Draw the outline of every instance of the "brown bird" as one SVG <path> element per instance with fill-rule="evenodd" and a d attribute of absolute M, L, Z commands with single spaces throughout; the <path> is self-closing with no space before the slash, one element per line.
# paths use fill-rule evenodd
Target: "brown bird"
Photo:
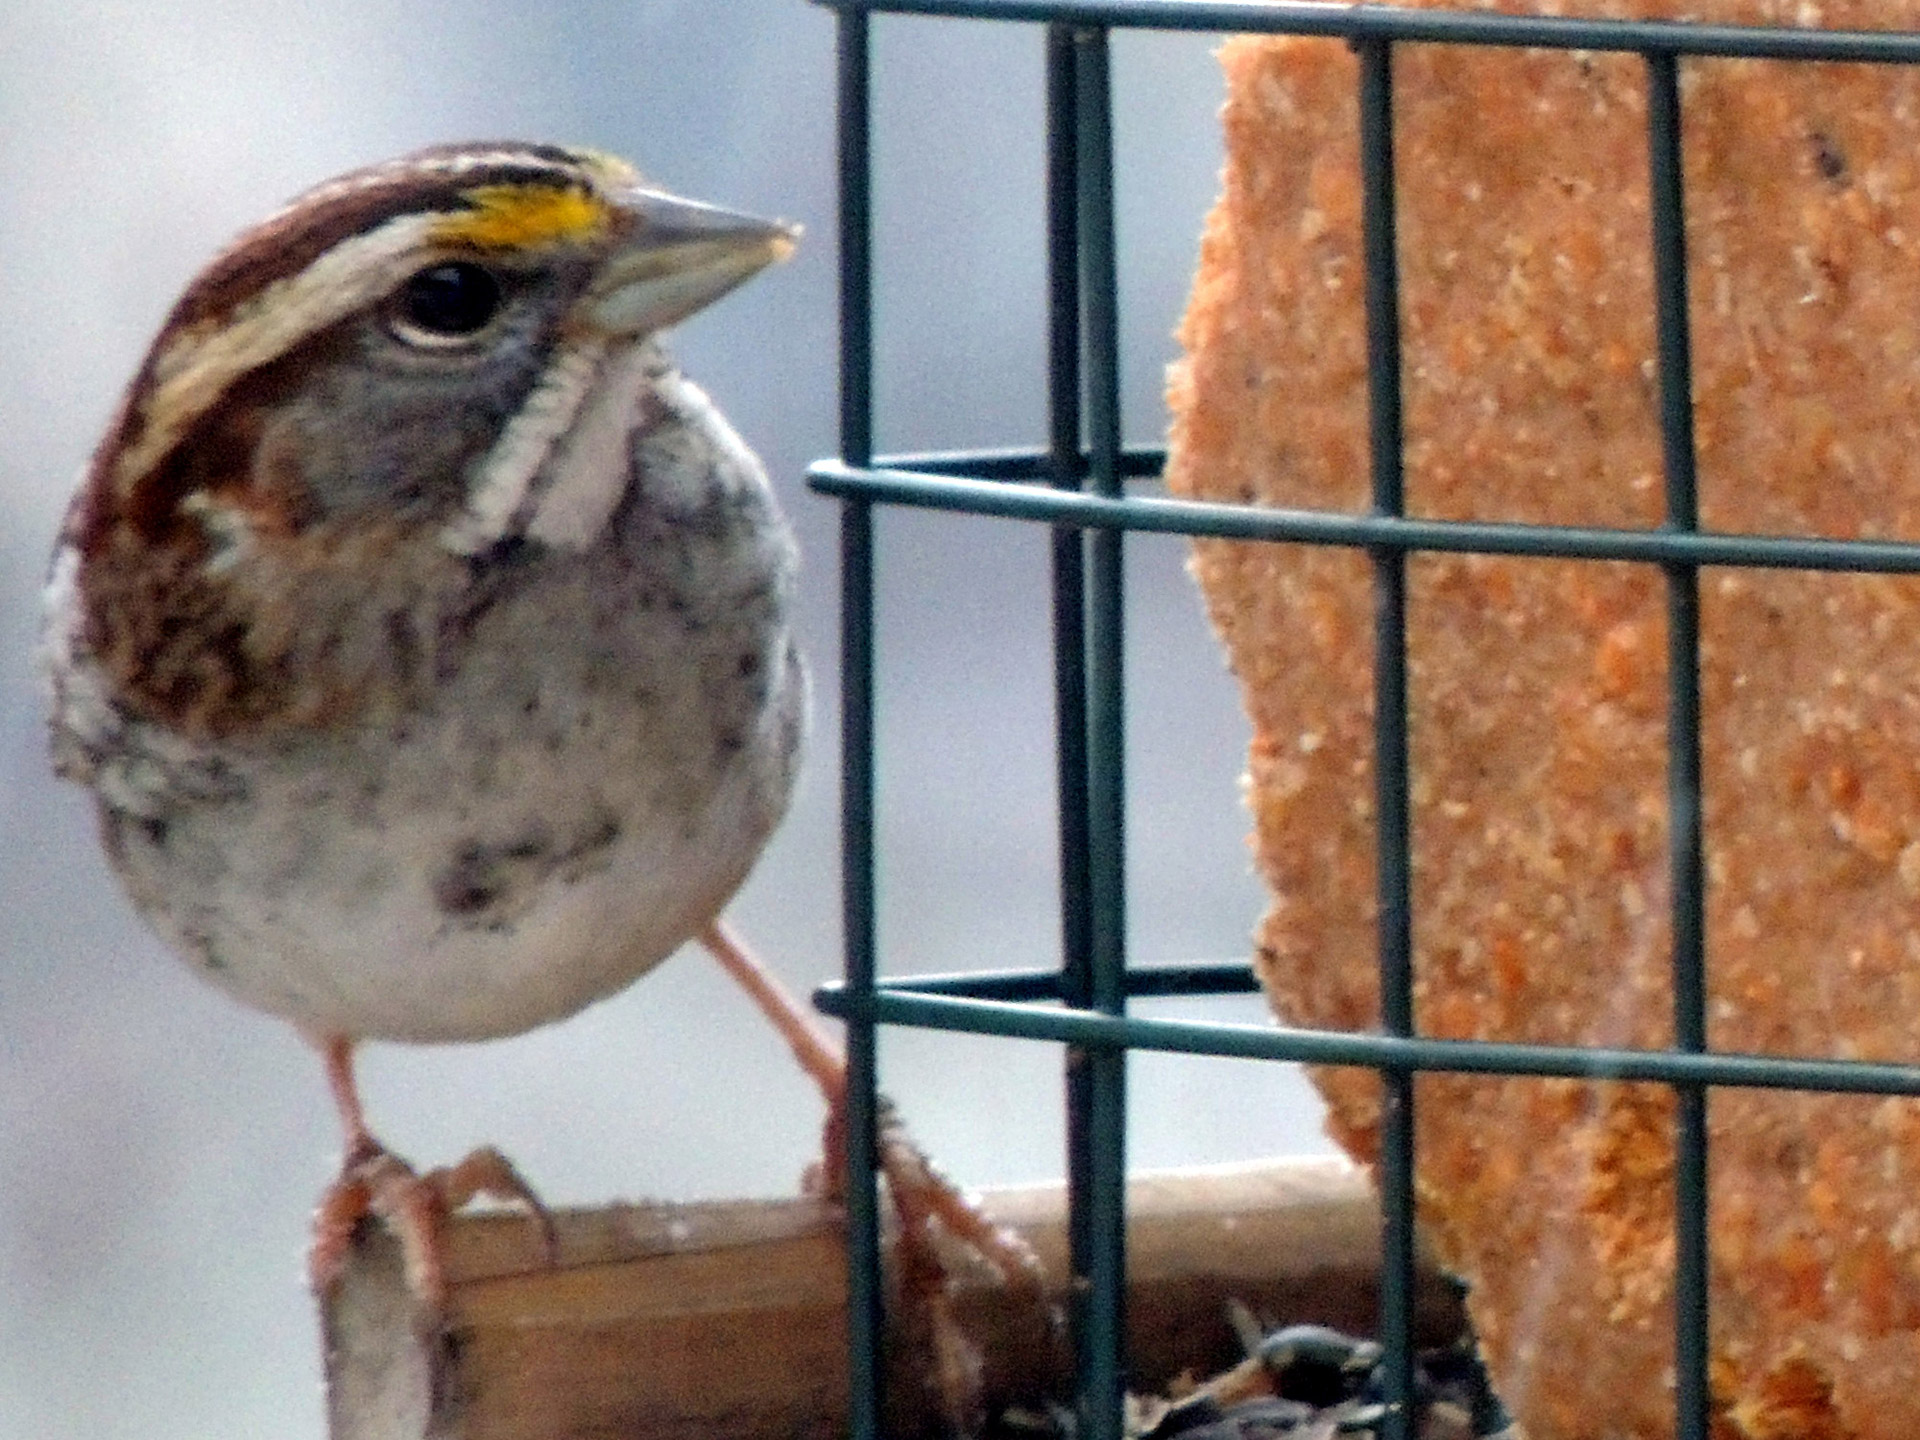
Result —
<path fill-rule="evenodd" d="M 326 1280 L 357 1207 L 416 1212 L 432 1198 L 370 1137 L 354 1090 L 351 1051 L 359 1040 L 468 1041 L 521 1033 L 617 992 L 692 938 L 739 960 L 716 922 L 786 808 L 801 743 L 807 684 L 787 619 L 795 548 L 759 463 L 708 398 L 674 369 L 655 337 L 791 251 L 793 230 L 649 189 L 624 162 L 590 152 L 520 143 L 438 148 L 324 183 L 240 237 L 187 288 L 151 346 L 72 504 L 51 569 L 44 644 L 56 769 L 93 790 L 107 854 L 147 922 L 200 974 L 240 1000 L 291 1021 L 324 1052 L 348 1139 L 347 1168 L 324 1222 L 317 1275 Z M 530 1195 L 501 1160 L 483 1151 L 446 1182 Z M 425 1289 L 438 1286 L 428 1249 L 415 1247 Z"/>
<path fill-rule="evenodd" d="M 445 1298 L 437 1238 L 444 1214 L 480 1191 L 540 1204 L 497 1151 L 419 1177 L 371 1135 L 353 1081 L 359 1041 L 460 1042 L 512 1035 L 562 1018 L 625 987 L 690 939 L 708 948 L 773 1020 L 824 1093 L 836 1128 L 845 1087 L 843 1060 L 718 920 L 787 806 L 802 741 L 807 683 L 788 620 L 795 547 L 759 462 L 707 397 L 673 368 L 656 337 L 791 251 L 795 230 L 649 189 L 623 161 L 585 150 L 506 142 L 439 147 L 321 184 L 241 236 L 186 288 L 142 363 L 70 509 L 51 568 L 43 643 L 55 768 L 94 792 L 106 854 L 147 922 L 195 971 L 241 1001 L 290 1021 L 322 1051 L 347 1142 L 342 1171 L 320 1209 L 311 1272 L 317 1289 L 333 1283 L 357 1220 L 373 1211 L 400 1230 L 416 1295 L 436 1307 Z M 1037 1273 L 1026 1249 L 993 1230 L 890 1123 L 882 1153 L 909 1245 L 941 1225 L 1027 1281 Z"/>

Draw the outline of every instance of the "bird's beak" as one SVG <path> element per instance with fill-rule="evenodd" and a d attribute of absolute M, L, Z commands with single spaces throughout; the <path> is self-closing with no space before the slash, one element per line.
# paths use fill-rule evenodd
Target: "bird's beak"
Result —
<path fill-rule="evenodd" d="M 621 206 L 633 219 L 626 242 L 605 261 L 589 292 L 586 314 L 591 324 L 613 336 L 637 336 L 667 328 L 709 305 L 768 265 L 789 257 L 800 235 L 798 228 L 643 188 L 634 188 L 621 197 Z"/>

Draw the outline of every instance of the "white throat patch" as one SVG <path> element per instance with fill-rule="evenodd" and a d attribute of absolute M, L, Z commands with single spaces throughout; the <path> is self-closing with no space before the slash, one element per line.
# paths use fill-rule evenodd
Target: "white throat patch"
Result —
<path fill-rule="evenodd" d="M 611 358 L 579 411 L 577 421 L 538 478 L 534 511 L 526 525 L 527 537 L 553 546 L 581 550 L 594 544 L 611 519 L 631 479 L 631 439 L 647 384 L 647 370 L 658 362 L 650 346 L 636 343 Z"/>
<path fill-rule="evenodd" d="M 602 382 L 607 369 L 607 341 L 588 335 L 560 349 L 492 448 L 479 460 L 469 481 L 467 505 L 441 531 L 441 543 L 456 554 L 477 555 L 512 534 L 525 509 L 536 477 L 557 456 L 579 448 L 573 444 L 557 445 Z M 625 484 L 625 466 L 620 466 L 618 481 Z"/>

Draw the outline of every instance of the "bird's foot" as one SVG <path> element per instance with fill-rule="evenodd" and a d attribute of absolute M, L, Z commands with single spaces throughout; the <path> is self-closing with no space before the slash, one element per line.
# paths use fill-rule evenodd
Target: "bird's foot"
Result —
<path fill-rule="evenodd" d="M 895 1260 L 898 1296 L 907 1328 L 923 1335 L 933 1386 L 951 1435 L 978 1435 L 985 1429 L 985 1356 L 961 1320 L 956 1304 L 965 1270 L 984 1267 L 1039 1318 L 1038 1332 L 1052 1344 L 1063 1365 L 1064 1318 L 1049 1296 L 1044 1269 L 1032 1248 L 1017 1232 L 994 1223 L 977 1200 L 942 1172 L 913 1138 L 894 1109 L 883 1097 L 879 1117 L 879 1166 L 885 1197 L 898 1222 Z"/>
<path fill-rule="evenodd" d="M 534 1190 L 500 1151 L 489 1146 L 474 1150 L 456 1164 L 422 1174 L 370 1136 L 361 1136 L 351 1145 L 340 1174 L 323 1195 L 316 1211 L 308 1277 L 316 1295 L 328 1294 L 342 1277 L 358 1225 L 371 1218 L 385 1223 L 400 1243 L 408 1292 L 431 1314 L 444 1314 L 449 1292 L 445 1266 L 444 1233 L 447 1219 L 474 1199 L 487 1198 L 524 1208 L 537 1226 L 547 1264 L 557 1262 L 558 1242 L 553 1218 Z"/>
<path fill-rule="evenodd" d="M 955 1304 L 962 1269 L 982 1265 L 1030 1302 L 1057 1346 L 1062 1318 L 1049 1297 L 1043 1265 L 1018 1233 L 994 1224 L 975 1199 L 941 1173 L 909 1133 L 891 1104 L 882 1099 L 878 1118 L 878 1161 L 886 1199 L 898 1221 L 893 1257 L 899 1297 L 909 1329 L 918 1330 L 929 1350 L 936 1394 L 953 1434 L 978 1433 L 982 1398 L 982 1355 L 961 1324 Z M 819 1089 L 828 1108 L 822 1163 L 808 1172 L 804 1188 L 833 1204 L 843 1203 L 846 1195 L 845 1147 L 847 1075 L 845 1058 L 780 982 L 717 920 L 698 935 L 700 942 L 776 1028 Z"/>
<path fill-rule="evenodd" d="M 929 1400 L 943 1415 L 947 1433 L 961 1437 L 981 1434 L 985 1423 L 985 1355 L 961 1320 L 956 1301 L 969 1273 L 977 1285 L 985 1272 L 1031 1307 L 1037 1337 L 1054 1348 L 1056 1368 L 1066 1373 L 1064 1317 L 1049 1292 L 1046 1273 L 1036 1253 L 1018 1232 L 994 1223 L 975 1198 L 942 1172 L 911 1135 L 893 1105 L 883 1095 L 877 1117 L 878 1165 L 882 1199 L 895 1220 L 892 1260 L 895 1329 L 908 1349 L 920 1355 Z M 831 1107 L 824 1140 L 825 1161 L 809 1170 L 803 1186 L 831 1204 L 844 1205 L 847 1185 L 844 1145 L 845 1110 L 842 1102 Z"/>
<path fill-rule="evenodd" d="M 1040 1260 L 1026 1240 L 1014 1230 L 996 1224 L 983 1211 L 979 1200 L 946 1175 L 912 1136 L 893 1104 L 882 1095 L 878 1117 L 878 1160 L 885 1191 L 909 1245 L 925 1244 L 925 1237 L 939 1231 L 997 1274 L 1002 1283 L 1041 1293 L 1047 1280 Z M 844 1201 L 844 1104 L 831 1108 L 823 1139 L 824 1163 L 809 1169 L 803 1188 L 836 1203 Z"/>
<path fill-rule="evenodd" d="M 906 1235 L 912 1236 L 934 1222 L 1000 1273 L 1004 1281 L 1044 1289 L 1044 1274 L 1038 1258 L 1020 1235 L 990 1222 L 975 1200 L 940 1171 L 908 1132 L 893 1105 L 882 1096 L 879 1117 L 879 1159 L 884 1178 Z M 847 1079 L 845 1057 L 822 1035 L 809 1015 L 722 922 L 716 921 L 699 934 L 698 939 L 775 1027 L 822 1094 L 828 1109 L 821 1166 L 810 1168 L 802 1184 L 808 1191 L 838 1203 L 844 1196 L 843 1168 Z"/>

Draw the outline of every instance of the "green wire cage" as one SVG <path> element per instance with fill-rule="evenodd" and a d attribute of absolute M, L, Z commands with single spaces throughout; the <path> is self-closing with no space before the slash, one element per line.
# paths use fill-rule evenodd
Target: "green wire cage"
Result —
<path fill-rule="evenodd" d="M 1920 1067 L 1718 1053 L 1708 1049 L 1698 574 L 1703 566 L 1920 574 L 1920 544 L 1740 535 L 1702 530 L 1697 513 L 1679 75 L 1690 57 L 1911 64 L 1920 61 L 1920 36 L 1604 21 L 1254 0 L 821 0 L 838 13 L 841 331 L 840 455 L 810 468 L 811 487 L 841 503 L 845 979 L 817 999 L 848 1024 L 852 1434 L 864 1440 L 882 1433 L 875 1039 L 880 1026 L 917 1026 L 1068 1046 L 1065 1098 L 1078 1434 L 1112 1440 L 1123 1434 L 1125 1094 L 1130 1049 L 1370 1067 L 1382 1080 L 1380 1337 L 1388 1440 L 1410 1440 L 1413 1396 L 1414 1075 L 1440 1071 L 1655 1082 L 1676 1096 L 1674 1308 L 1675 1434 L 1693 1440 L 1709 1435 L 1707 1092 L 1725 1086 L 1920 1096 Z M 1407 557 L 1423 550 L 1642 563 L 1664 574 L 1667 612 L 1667 803 L 1673 1045 L 1647 1051 L 1423 1039 L 1414 1011 L 1406 592 Z M 1424 519 L 1405 514 L 1392 55 L 1404 43 L 1615 52 L 1644 64 L 1657 401 L 1664 475 L 1664 524 L 1639 531 Z M 1132 997 L 1242 993 L 1258 988 L 1250 967 L 1143 964 L 1127 944 L 1122 551 L 1131 531 L 1353 548 L 1370 560 L 1374 602 L 1374 766 L 1381 1029 L 1357 1034 L 1129 1017 Z M 1364 514 L 1239 507 L 1135 493 L 1163 467 L 1164 453 L 1121 444 L 1109 35 L 1126 28 L 1337 36 L 1357 52 L 1371 502 Z M 959 977 L 886 978 L 876 932 L 875 507 L 924 507 L 1051 527 L 1052 633 L 1060 896 L 1056 969 Z M 1045 26 L 1048 439 L 1045 449 L 874 456 L 869 24 L 877 12 Z"/>

